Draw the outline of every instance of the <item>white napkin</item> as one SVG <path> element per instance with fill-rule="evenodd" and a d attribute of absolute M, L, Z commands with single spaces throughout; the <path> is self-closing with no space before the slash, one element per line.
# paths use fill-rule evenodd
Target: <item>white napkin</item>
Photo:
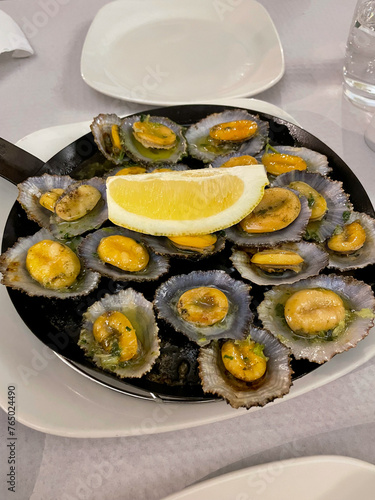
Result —
<path fill-rule="evenodd" d="M 24 34 L 20 28 L 10 16 L 4 12 L 0 10 L 0 54 L 4 52 L 13 52 L 13 57 L 20 58 L 27 57 L 33 54 L 34 52 Z"/>

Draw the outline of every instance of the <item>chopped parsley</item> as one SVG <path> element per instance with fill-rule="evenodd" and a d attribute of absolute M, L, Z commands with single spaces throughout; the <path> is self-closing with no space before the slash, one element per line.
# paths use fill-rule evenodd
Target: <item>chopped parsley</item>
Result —
<path fill-rule="evenodd" d="M 344 223 L 348 222 L 348 221 L 350 218 L 351 212 L 349 211 L 344 211 L 342 215 L 342 216 Z"/>

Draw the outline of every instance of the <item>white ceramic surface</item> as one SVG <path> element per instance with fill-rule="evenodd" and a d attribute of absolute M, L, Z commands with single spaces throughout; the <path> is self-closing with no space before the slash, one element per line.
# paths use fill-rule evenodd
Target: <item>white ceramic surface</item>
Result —
<path fill-rule="evenodd" d="M 279 81 L 284 72 L 284 57 L 279 37 L 272 20 L 265 8 L 254 0 L 242 2 L 214 2 L 210 0 L 133 0 L 120 0 L 106 5 L 98 12 L 90 27 L 83 47 L 81 59 L 81 76 L 87 84 L 106 95 L 135 102 L 159 105 L 192 103 L 221 98 L 251 96 L 267 89 Z"/>
<path fill-rule="evenodd" d="M 356 497 L 365 500 L 370 500 L 374 499 L 375 483 L 375 466 L 366 462 L 350 458 L 337 456 L 315 456 L 270 463 L 244 469 L 208 480 L 188 488 L 176 494 L 167 497 L 163 500 L 226 500 L 230 499 L 243 500 L 303 500 L 351 500 Z"/>
<path fill-rule="evenodd" d="M 135 399 L 105 388 L 79 374 L 64 363 L 29 331 L 20 318 L 10 300 L 5 287 L 0 286 L 0 311 L 2 322 L 0 337 L 2 348 L 0 352 L 0 379 L 17 387 L 18 401 L 17 416 L 18 422 L 47 433 L 72 437 L 103 437 L 136 435 L 170 431 L 228 419 L 245 414 L 246 410 L 235 410 L 222 401 L 198 404 L 163 404 Z M 360 366 L 375 355 L 375 335 L 370 335 L 355 348 L 341 354 L 301 379 L 295 381 L 289 395 L 270 404 L 277 404 L 307 392 L 334 380 Z M 89 121 L 80 123 L 55 127 L 36 132 L 19 141 L 19 146 L 45 161 L 66 145 L 89 131 Z M 236 106 L 260 111 L 294 121 L 290 116 L 277 107 L 255 99 L 218 100 L 215 104 Z M 0 231 L 17 196 L 16 188 L 0 178 Z M 5 391 L 0 391 L 0 405 L 4 410 L 7 404 Z M 248 411 L 260 410 L 256 408 Z"/>

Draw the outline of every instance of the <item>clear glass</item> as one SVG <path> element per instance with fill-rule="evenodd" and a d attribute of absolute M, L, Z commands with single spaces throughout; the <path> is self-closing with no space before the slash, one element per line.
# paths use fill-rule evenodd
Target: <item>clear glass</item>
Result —
<path fill-rule="evenodd" d="M 375 109 L 375 0 L 359 0 L 357 3 L 347 43 L 345 59 L 343 70 L 344 86 L 344 94 L 355 104 L 366 109 Z"/>

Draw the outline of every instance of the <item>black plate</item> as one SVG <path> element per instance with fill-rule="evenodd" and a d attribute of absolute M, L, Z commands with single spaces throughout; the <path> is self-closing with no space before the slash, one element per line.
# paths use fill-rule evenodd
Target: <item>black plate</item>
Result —
<path fill-rule="evenodd" d="M 20 291 L 8 289 L 11 300 L 22 319 L 36 337 L 53 350 L 71 366 L 84 375 L 110 388 L 136 397 L 188 402 L 212 401 L 218 398 L 203 393 L 197 372 L 196 358 L 198 351 L 197 346 L 182 335 L 175 333 L 164 324 L 159 322 L 162 344 L 161 355 L 150 374 L 139 379 L 121 380 L 114 375 L 99 370 L 84 356 L 83 352 L 77 345 L 82 315 L 87 308 L 106 293 L 114 293 L 129 286 L 143 293 L 147 299 L 152 300 L 155 288 L 168 277 L 163 277 L 161 281 L 145 284 L 123 284 L 102 277 L 99 288 L 86 297 L 62 300 L 28 296 Z M 312 135 L 294 124 L 273 116 L 249 110 L 270 123 L 270 140 L 278 144 L 304 146 L 326 155 L 333 170 L 330 177 L 343 182 L 344 190 L 348 193 L 356 210 L 374 216 L 374 211 L 369 198 L 360 182 L 350 169 L 328 146 Z M 39 173 L 66 175 L 79 179 L 94 174 L 99 175 L 110 167 L 99 152 L 90 132 L 63 149 L 47 162 Z M 215 105 L 186 105 L 155 109 L 146 112 L 151 115 L 165 116 L 182 125 L 191 125 L 209 114 L 231 108 Z M 8 217 L 3 236 L 2 251 L 13 245 L 19 237 L 34 234 L 40 227 L 29 220 L 19 204 L 15 203 Z M 172 274 L 184 274 L 194 269 L 223 269 L 235 278 L 242 279 L 230 264 L 229 258 L 230 252 L 228 244 L 226 249 L 220 254 L 196 263 L 175 260 L 171 261 Z M 299 378 L 317 368 L 316 364 L 301 360 L 293 360 L 294 379 Z M 254 285 L 252 291 L 253 301 L 253 311 L 262 299 L 264 288 Z M 360 279 L 375 273 L 359 271 L 353 274 Z M 203 167 L 199 161 L 187 159 L 191 167 Z"/>

